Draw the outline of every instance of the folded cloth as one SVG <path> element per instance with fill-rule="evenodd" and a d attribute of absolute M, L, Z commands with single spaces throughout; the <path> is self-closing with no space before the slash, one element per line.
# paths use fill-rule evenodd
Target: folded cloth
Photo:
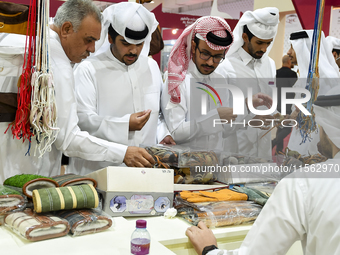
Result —
<path fill-rule="evenodd" d="M 17 191 L 13 189 L 7 187 L 3 185 L 0 185 L 0 215 L 1 215 L 10 211 L 20 208 L 24 209 L 25 204 L 25 200 L 23 196 Z"/>
<path fill-rule="evenodd" d="M 178 215 L 186 220 L 193 225 L 197 225 L 199 221 L 203 221 L 208 227 L 219 227 L 224 226 L 241 224 L 247 222 L 255 220 L 259 214 L 262 208 L 261 206 L 250 201 L 220 201 L 222 202 L 200 203 L 194 203 L 195 207 L 188 206 L 179 207 L 178 211 Z"/>
<path fill-rule="evenodd" d="M 109 217 L 105 216 L 101 210 L 87 209 L 80 210 L 76 210 L 58 211 L 53 214 L 68 221 L 70 225 L 71 229 L 70 228 L 70 233 L 74 235 L 82 235 L 99 232 L 103 231 L 107 229 L 112 226 L 112 221 Z"/>
<path fill-rule="evenodd" d="M 60 175 L 51 177 L 59 184 L 60 187 L 77 185 L 84 184 L 92 184 L 96 189 L 97 184 L 96 180 L 93 179 L 88 177 L 83 176 L 70 173 L 71 174 Z"/>
<path fill-rule="evenodd" d="M 263 206 L 267 201 L 269 197 L 270 196 L 268 196 L 262 192 L 256 189 L 247 187 L 241 187 L 235 186 L 234 185 L 233 190 L 244 193 L 248 196 L 248 200 L 251 201 L 252 201 Z"/>
<path fill-rule="evenodd" d="M 64 236 L 69 232 L 70 227 L 67 221 L 56 216 L 49 215 L 45 214 L 36 214 L 30 209 L 26 209 L 22 212 L 17 212 L 9 214 L 5 217 L 4 221 L 4 225 L 15 232 L 15 233 L 29 241 L 37 241 Z"/>
<path fill-rule="evenodd" d="M 89 184 L 80 185 L 63 187 L 58 188 L 38 189 L 33 191 L 33 197 L 34 211 L 38 213 L 43 212 L 74 209 L 92 208 L 96 208 L 98 206 L 99 202 L 98 194 L 93 185 Z"/>
<path fill-rule="evenodd" d="M 229 189 L 221 189 L 223 190 L 216 191 L 210 192 L 212 191 L 201 191 L 197 192 L 185 191 L 180 192 L 180 196 L 184 199 L 192 203 L 204 202 L 225 201 L 245 200 L 249 199 L 247 195 L 236 191 L 233 191 Z"/>
<path fill-rule="evenodd" d="M 32 198 L 32 191 L 35 189 L 47 188 L 52 187 L 58 187 L 59 185 L 56 181 L 51 178 L 39 175 L 27 174 L 23 174 L 19 175 L 16 175 L 9 178 L 4 181 L 4 185 L 7 185 L 22 188 L 23 192 L 28 198 Z"/>

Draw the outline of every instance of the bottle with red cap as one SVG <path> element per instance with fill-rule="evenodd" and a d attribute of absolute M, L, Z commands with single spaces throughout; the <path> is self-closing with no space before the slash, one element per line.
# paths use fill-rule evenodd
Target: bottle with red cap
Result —
<path fill-rule="evenodd" d="M 149 254 L 150 244 L 150 235 L 146 228 L 147 221 L 143 220 L 137 220 L 136 223 L 136 228 L 131 237 L 131 254 L 136 255 L 144 255 Z"/>

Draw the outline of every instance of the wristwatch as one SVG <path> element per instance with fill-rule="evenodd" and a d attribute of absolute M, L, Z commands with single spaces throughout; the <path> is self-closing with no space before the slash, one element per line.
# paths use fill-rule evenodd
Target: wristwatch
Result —
<path fill-rule="evenodd" d="M 204 247 L 203 252 L 202 250 L 202 255 L 206 255 L 208 252 L 219 248 L 214 245 L 211 245 L 209 246 Z"/>

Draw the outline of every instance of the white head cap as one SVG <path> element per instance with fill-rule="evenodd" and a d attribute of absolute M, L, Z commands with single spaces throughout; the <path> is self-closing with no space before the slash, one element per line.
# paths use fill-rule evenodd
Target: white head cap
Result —
<path fill-rule="evenodd" d="M 340 50 L 340 39 L 337 38 L 332 36 L 327 36 L 326 38 L 326 42 L 328 43 L 331 50 L 336 49 L 336 50 Z"/>
<path fill-rule="evenodd" d="M 321 34 L 321 40 L 318 69 L 319 67 L 319 76 L 322 80 L 319 90 L 318 95 L 324 95 L 333 87 L 338 85 L 339 74 L 338 67 L 335 62 L 329 46 L 325 41 L 325 37 L 323 31 Z M 309 66 L 311 54 L 311 49 L 313 34 L 313 30 L 304 30 L 295 32 L 290 35 L 290 41 L 295 52 L 299 69 L 300 77 L 306 79 L 308 75 L 309 70 Z"/>
<path fill-rule="evenodd" d="M 315 102 L 314 101 L 313 109 L 315 113 L 316 123 L 322 127 L 329 138 L 339 149 L 340 147 L 340 84 L 330 90 L 327 95 L 323 96 L 319 96 Z"/>
<path fill-rule="evenodd" d="M 271 39 L 275 39 L 279 22 L 279 10 L 275 7 L 267 7 L 262 9 L 258 9 L 254 11 L 246 11 L 242 16 L 236 26 L 233 32 L 234 38 L 234 42 L 227 54 L 227 56 L 232 54 L 238 50 L 239 48 L 243 46 L 244 42 L 242 38 L 243 30 L 246 24 L 251 33 L 255 36 L 261 39 L 266 40 Z M 272 47 L 272 43 L 266 51 L 265 55 L 268 55 Z"/>
<path fill-rule="evenodd" d="M 110 24 L 119 35 L 123 36 L 126 41 L 131 44 L 139 44 L 145 42 L 142 53 L 146 51 L 146 55 L 148 54 L 150 46 L 151 36 L 157 27 L 158 23 L 156 19 L 154 14 L 147 10 L 143 5 L 131 2 L 123 2 L 109 6 L 104 10 L 103 15 L 101 36 L 100 40 L 96 42 L 96 51 L 100 48 L 100 52 L 104 51 L 101 47 L 105 48 L 109 47 L 107 38 L 108 30 Z"/>

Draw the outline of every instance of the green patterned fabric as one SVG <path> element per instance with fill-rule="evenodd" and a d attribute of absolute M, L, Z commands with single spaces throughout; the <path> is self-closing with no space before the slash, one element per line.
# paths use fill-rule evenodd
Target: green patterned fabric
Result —
<path fill-rule="evenodd" d="M 90 184 L 83 185 L 71 186 L 55 188 L 39 189 L 33 191 L 33 197 L 34 209 L 37 213 L 44 212 L 73 209 L 92 208 L 98 207 L 99 201 L 97 192 L 94 187 Z"/>
<path fill-rule="evenodd" d="M 246 187 L 242 187 L 234 186 L 233 189 L 234 190 L 238 192 L 244 193 L 248 195 L 248 201 L 252 201 L 263 206 L 267 201 L 270 198 L 264 194 L 260 191 L 252 188 Z"/>
<path fill-rule="evenodd" d="M 18 187 L 22 188 L 24 185 L 25 184 L 29 181 L 40 178 L 45 178 L 53 180 L 52 178 L 47 177 L 39 175 L 26 174 L 22 174 L 20 175 L 16 175 L 9 178 L 5 180 L 3 184 L 6 185 L 17 187 Z"/>
<path fill-rule="evenodd" d="M 0 196 L 5 195 L 21 195 L 21 193 L 13 189 L 7 187 L 3 185 L 0 185 Z"/>

